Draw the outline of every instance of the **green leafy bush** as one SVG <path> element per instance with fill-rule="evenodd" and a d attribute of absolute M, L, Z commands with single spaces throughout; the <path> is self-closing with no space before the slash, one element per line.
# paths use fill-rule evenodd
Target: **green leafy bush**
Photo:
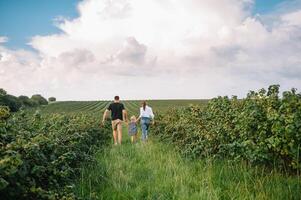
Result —
<path fill-rule="evenodd" d="M 60 115 L 62 114 L 42 115 L 38 111 L 32 116 L 22 111 L 8 118 L 6 109 L 0 108 L 1 115 L 0 121 L 0 197 L 4 199 L 74 199 L 75 197 L 72 192 L 73 180 L 79 173 L 78 169 L 81 163 L 86 162 L 93 162 L 91 154 L 96 146 L 103 145 L 107 142 L 110 136 L 109 132 L 109 126 L 100 128 L 95 117 L 81 114 L 73 115 Z"/>
<path fill-rule="evenodd" d="M 250 91 L 246 98 L 240 100 L 235 97 L 232 98 L 224 97 L 213 98 L 205 107 L 192 106 L 183 109 L 173 110 L 163 116 L 159 116 L 157 125 L 154 129 L 154 134 L 158 135 L 161 139 L 173 142 L 185 155 L 195 157 L 202 157 L 209 156 L 217 158 L 226 158 L 236 160 L 245 160 L 254 164 L 263 164 L 269 166 L 275 166 L 283 169 L 300 170 L 301 165 L 301 95 L 296 93 L 295 89 L 284 92 L 281 98 L 279 96 L 279 85 L 271 85 L 267 91 L 263 89 L 258 92 Z"/>
<path fill-rule="evenodd" d="M 0 106 L 0 120 L 2 121 L 8 118 L 10 115 L 9 107 L 5 106 Z"/>

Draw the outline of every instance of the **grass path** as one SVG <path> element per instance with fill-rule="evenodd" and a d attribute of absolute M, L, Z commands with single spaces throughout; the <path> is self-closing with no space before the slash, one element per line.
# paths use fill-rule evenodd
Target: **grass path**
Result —
<path fill-rule="evenodd" d="M 254 167 L 249 167 L 243 164 L 232 164 L 224 162 L 219 163 L 215 162 L 200 160 L 191 161 L 182 158 L 180 154 L 172 147 L 155 140 L 151 140 L 146 144 L 140 143 L 133 145 L 129 143 L 129 139 L 126 135 L 124 144 L 120 146 L 111 146 L 101 151 L 96 154 L 97 164 L 93 166 L 89 166 L 83 167 L 80 179 L 76 186 L 76 194 L 86 199 L 192 199 L 300 199 L 300 178 L 282 176 L 276 172 L 266 173 L 263 169 Z"/>

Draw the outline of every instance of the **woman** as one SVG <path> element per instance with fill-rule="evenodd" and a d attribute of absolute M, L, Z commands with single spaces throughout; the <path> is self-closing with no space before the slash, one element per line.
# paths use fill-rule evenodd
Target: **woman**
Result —
<path fill-rule="evenodd" d="M 151 107 L 147 105 L 146 101 L 143 101 L 142 103 L 142 107 L 140 109 L 140 114 L 137 120 L 137 121 L 141 120 L 142 137 L 142 141 L 147 141 L 148 136 L 148 132 L 149 126 L 151 122 L 152 121 L 154 125 L 154 115 Z"/>

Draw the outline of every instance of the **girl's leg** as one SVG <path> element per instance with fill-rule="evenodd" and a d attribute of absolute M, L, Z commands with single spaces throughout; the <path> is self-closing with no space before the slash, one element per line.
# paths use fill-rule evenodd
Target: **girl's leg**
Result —
<path fill-rule="evenodd" d="M 136 134 L 132 136 L 131 135 L 132 143 L 133 145 L 136 141 Z"/>

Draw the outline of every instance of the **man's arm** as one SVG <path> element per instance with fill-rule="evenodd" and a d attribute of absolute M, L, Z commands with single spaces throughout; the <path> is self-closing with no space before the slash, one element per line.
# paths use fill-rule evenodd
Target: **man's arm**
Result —
<path fill-rule="evenodd" d="M 106 109 L 103 115 L 102 124 L 104 124 L 106 118 L 109 111 L 110 110 Z"/>
<path fill-rule="evenodd" d="M 128 122 L 128 119 L 127 112 L 124 108 L 122 111 L 124 121 L 127 122 Z"/>

